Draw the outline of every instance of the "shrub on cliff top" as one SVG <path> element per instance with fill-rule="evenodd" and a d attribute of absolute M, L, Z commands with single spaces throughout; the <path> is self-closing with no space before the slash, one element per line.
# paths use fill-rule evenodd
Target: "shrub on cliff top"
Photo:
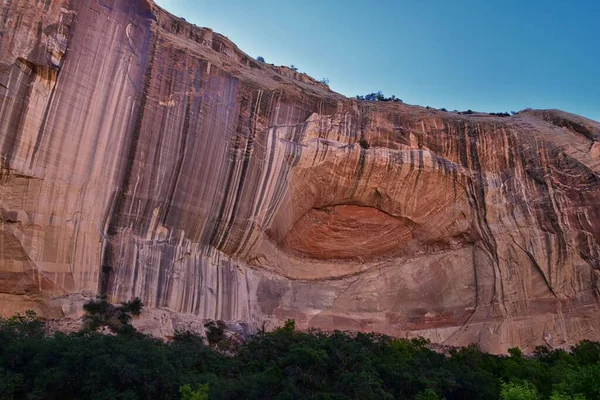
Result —
<path fill-rule="evenodd" d="M 366 101 L 393 102 L 397 102 L 402 103 L 402 100 L 393 95 L 390 97 L 385 97 L 381 90 L 377 92 L 370 93 L 364 96 L 358 95 L 356 97 L 357 100 Z"/>

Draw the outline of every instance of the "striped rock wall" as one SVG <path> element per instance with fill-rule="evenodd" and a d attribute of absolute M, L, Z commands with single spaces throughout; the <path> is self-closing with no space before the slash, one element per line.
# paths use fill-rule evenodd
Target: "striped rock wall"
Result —
<path fill-rule="evenodd" d="M 537 345 L 563 346 L 585 338 L 600 340 L 598 298 L 600 219 L 600 123 L 555 110 L 529 110 L 507 119 L 485 114 L 461 115 L 397 103 L 362 102 L 342 97 L 309 77 L 286 68 L 256 62 L 223 36 L 170 15 L 148 0 L 2 0 L 0 4 L 0 310 L 5 316 L 31 307 L 50 317 L 70 316 L 74 311 L 68 295 L 106 293 L 116 302 L 140 296 L 149 310 L 161 310 L 195 319 L 220 319 L 247 324 L 251 330 L 266 322 L 274 326 L 295 317 L 298 327 L 374 331 L 397 336 L 421 335 L 449 346 L 478 343 L 486 350 L 499 353 L 514 345 L 530 350 Z"/>

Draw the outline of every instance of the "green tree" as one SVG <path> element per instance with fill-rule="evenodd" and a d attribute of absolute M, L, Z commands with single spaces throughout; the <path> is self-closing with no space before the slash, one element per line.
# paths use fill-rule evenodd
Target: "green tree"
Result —
<path fill-rule="evenodd" d="M 415 396 L 415 400 L 439 400 L 440 398 L 436 392 L 432 389 L 427 389 L 422 392 L 419 393 Z"/>
<path fill-rule="evenodd" d="M 284 322 L 284 326 L 280 328 L 279 329 L 286 332 L 295 332 L 296 328 L 295 320 L 293 319 L 288 319 Z"/>
<path fill-rule="evenodd" d="M 217 345 L 222 342 L 226 340 L 226 335 L 227 325 L 221 320 L 216 321 L 208 321 L 203 325 L 206 329 L 206 333 L 207 339 L 210 345 Z"/>
<path fill-rule="evenodd" d="M 579 394 L 573 395 L 569 395 L 556 391 L 554 392 L 553 392 L 549 398 L 549 400 L 586 400 L 585 396 Z"/>
<path fill-rule="evenodd" d="M 130 330 L 127 334 L 107 335 L 90 330 L 68 334 L 47 332 L 43 322 L 32 311 L 9 318 L 0 318 L 0 399 L 173 399 L 239 399 L 416 399 L 423 400 L 436 399 L 571 400 L 600 399 L 600 347 L 598 343 L 584 341 L 573 347 L 572 352 L 538 347 L 532 355 L 524 355 L 521 350 L 511 349 L 507 357 L 484 353 L 475 345 L 449 350 L 445 355 L 432 350 L 429 342 L 423 339 L 396 339 L 373 333 L 324 332 L 316 330 L 306 332 L 296 331 L 295 321 L 290 319 L 280 328 L 253 336 L 226 355 L 205 344 L 203 337 L 191 332 L 178 332 L 169 343 Z M 131 315 L 141 310 L 141 301 L 112 305 L 101 299 L 86 305 L 87 313 L 109 320 L 117 308 Z M 224 333 L 225 323 L 212 322 L 218 336 Z"/>
<path fill-rule="evenodd" d="M 181 400 L 208 400 L 209 384 L 199 385 L 198 389 L 195 392 L 192 388 L 191 385 L 187 384 L 180 387 L 179 391 L 181 395 Z"/>
<path fill-rule="evenodd" d="M 538 394 L 536 389 L 531 383 L 527 382 L 521 384 L 512 382 L 510 383 L 503 383 L 501 390 L 501 400 L 538 400 L 539 398 Z"/>
<path fill-rule="evenodd" d="M 128 302 L 121 303 L 120 307 L 109 303 L 106 296 L 98 296 L 97 298 L 86 303 L 83 307 L 86 314 L 84 317 L 84 330 L 91 331 L 95 331 L 102 327 L 106 327 L 115 333 L 120 333 L 131 332 L 133 329 L 130 324 L 132 319 L 132 315 L 139 316 L 144 305 L 138 297 Z"/>

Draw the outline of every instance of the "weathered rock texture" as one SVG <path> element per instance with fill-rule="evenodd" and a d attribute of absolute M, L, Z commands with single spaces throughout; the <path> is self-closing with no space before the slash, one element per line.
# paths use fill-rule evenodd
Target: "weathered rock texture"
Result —
<path fill-rule="evenodd" d="M 422 335 L 442 344 L 459 345 L 476 342 L 489 351 L 500 352 L 517 345 L 527 349 L 545 343 L 556 346 L 600 337 L 599 287 L 600 261 L 600 124 L 558 111 L 526 111 L 508 119 L 479 114 L 466 116 L 395 103 L 360 102 L 342 97 L 307 76 L 252 60 L 224 37 L 171 16 L 147 0 L 0 0 L 0 312 L 5 315 L 31 307 L 54 318 L 75 313 L 69 294 L 107 292 L 115 301 L 140 296 L 149 308 L 194 317 L 246 322 L 250 327 L 295 318 L 299 327 L 375 331 L 393 335 Z"/>

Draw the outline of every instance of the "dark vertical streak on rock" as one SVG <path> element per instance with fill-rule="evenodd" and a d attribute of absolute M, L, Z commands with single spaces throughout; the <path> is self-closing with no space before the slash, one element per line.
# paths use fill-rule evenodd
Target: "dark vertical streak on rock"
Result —
<path fill-rule="evenodd" d="M 541 267 L 537 262 L 535 258 L 531 252 L 527 250 L 517 243 L 515 239 L 511 237 L 515 245 L 524 252 L 530 261 L 532 266 L 541 276 L 547 287 L 554 297 L 558 298 L 553 288 Z"/>
<path fill-rule="evenodd" d="M 30 163 L 30 168 L 32 168 L 34 164 L 36 155 L 40 147 L 44 131 L 47 131 L 46 126 L 50 110 L 51 110 L 54 97 L 58 83 L 59 69 L 57 72 L 57 80 L 52 87 L 48 102 L 40 125 L 33 150 Z"/>
<path fill-rule="evenodd" d="M 219 294 L 220 290 L 220 273 L 222 270 L 221 262 L 220 257 L 219 257 L 215 274 L 216 278 L 215 299 L 215 318 L 219 319 L 220 298 Z"/>
<path fill-rule="evenodd" d="M 156 288 L 155 307 L 165 306 L 166 293 L 168 295 L 171 284 L 172 268 L 174 255 L 175 252 L 173 247 L 167 244 L 163 244 L 161 247 L 161 258 L 159 262 L 158 269 L 159 269 L 158 278 L 156 282 Z"/>
<path fill-rule="evenodd" d="M 267 169 L 265 176 L 271 176 L 271 170 L 272 170 L 276 146 L 277 146 L 277 138 L 275 134 L 273 134 L 272 143 L 271 147 L 268 149 L 269 153 Z M 263 182 L 260 192 L 258 201 L 252 213 L 253 216 L 257 215 L 257 214 L 262 206 L 266 193 L 266 184 Z M 266 144 L 268 144 L 268 139 L 265 139 Z"/>
<path fill-rule="evenodd" d="M 192 96 L 190 91 L 186 108 L 183 128 L 179 152 L 179 156 L 175 168 L 171 186 L 168 192 L 166 201 L 167 201 L 164 214 L 162 220 L 162 224 L 165 224 L 173 203 L 175 192 L 179 183 L 183 162 L 186 156 L 187 144 L 190 128 L 190 119 L 192 100 Z"/>
<path fill-rule="evenodd" d="M 353 197 L 354 195 L 358 189 L 358 187 L 359 183 L 363 176 L 365 167 L 366 157 L 366 150 L 362 148 L 360 148 L 359 158 L 358 161 L 358 166 L 357 164 L 358 170 L 356 175 L 353 179 L 353 185 L 351 193 Z"/>
<path fill-rule="evenodd" d="M 10 168 L 10 159 L 14 151 L 21 129 L 19 129 L 22 120 L 25 114 L 27 107 L 23 106 L 29 101 L 29 97 L 31 93 L 31 84 L 33 81 L 32 77 L 35 74 L 32 72 L 29 77 L 27 84 L 18 88 L 19 92 L 16 93 L 15 97 L 16 99 L 21 98 L 25 99 L 21 102 L 24 104 L 19 106 L 19 111 L 13 114 L 7 125 L 7 131 L 5 133 L 6 137 L 0 153 L 3 162 L 2 167 L 8 169 Z M 15 63 L 12 68 L 18 68 Z M 21 70 L 19 73 L 23 73 Z"/>
<path fill-rule="evenodd" d="M 221 203 L 215 222 L 210 232 L 210 238 L 207 243 L 212 246 L 216 246 L 216 239 L 221 230 L 220 228 L 223 218 L 223 214 L 226 208 L 226 199 L 230 192 L 233 182 L 233 178 L 235 171 L 235 165 L 239 148 L 239 134 L 241 133 L 243 122 L 243 117 L 240 111 L 238 118 L 238 125 L 236 131 L 236 135 L 233 143 L 232 152 L 232 159 L 230 162 L 229 170 Z"/>
<path fill-rule="evenodd" d="M 469 184 L 468 197 L 474 211 L 475 219 L 475 223 L 481 236 L 483 247 L 488 255 L 493 265 L 495 281 L 500 283 L 500 293 L 497 292 L 496 285 L 494 285 L 494 296 L 496 301 L 502 302 L 503 296 L 503 283 L 499 266 L 499 257 L 497 251 L 497 245 L 494 237 L 490 229 L 487 219 L 487 213 L 485 187 L 485 177 L 481 169 L 477 146 L 477 139 L 481 133 L 477 127 L 475 133 L 472 127 L 465 123 L 461 125 L 464 131 L 461 136 L 461 160 L 464 165 L 476 172 L 475 178 L 469 178 Z M 467 147 L 467 137 L 469 142 Z"/>
<path fill-rule="evenodd" d="M 153 41 L 150 57 L 144 78 L 144 82 L 137 114 L 137 118 L 135 123 L 129 148 L 127 152 L 127 158 L 122 177 L 123 180 L 120 186 L 120 192 L 115 197 L 115 204 L 111 206 L 112 211 L 108 218 L 106 233 L 106 241 L 101 258 L 101 267 L 99 283 L 99 293 L 103 294 L 107 294 L 109 289 L 110 276 L 112 271 L 112 260 L 113 250 L 110 236 L 114 236 L 117 232 L 119 219 L 125 200 L 130 183 L 143 121 L 153 69 L 156 49 L 159 39 L 158 33 L 156 33 L 156 37 L 152 37 L 152 32 L 150 32 L 150 40 Z"/>
<path fill-rule="evenodd" d="M 131 287 L 132 291 L 131 296 L 134 297 L 134 295 L 133 291 L 137 286 L 138 279 L 140 271 L 139 249 L 136 245 L 135 245 L 135 262 L 133 268 L 134 269 L 133 274 L 133 278 Z"/>
<path fill-rule="evenodd" d="M 246 186 L 246 178 L 249 169 L 253 148 L 254 148 L 255 132 L 254 120 L 256 111 L 254 102 L 252 101 L 250 106 L 249 131 L 244 152 L 242 168 L 233 206 L 231 215 L 227 224 L 226 232 L 231 234 L 231 229 L 236 218 L 243 192 Z M 218 247 L 224 246 L 226 237 L 224 235 L 222 240 Z"/>
<path fill-rule="evenodd" d="M 31 169 L 34 164 L 35 158 L 41 144 L 44 130 L 45 132 L 49 113 L 52 107 L 54 98 L 61 74 L 61 68 L 54 69 L 49 66 L 43 66 L 43 68 L 47 68 L 55 71 L 56 75 L 52 87 L 51 91 L 38 133 L 31 158 L 30 167 Z M 71 41 L 71 35 L 69 35 L 65 52 L 62 58 L 61 66 L 66 62 L 69 52 L 69 45 Z M 41 43 L 42 27 L 41 29 L 42 22 L 40 22 L 37 33 L 39 42 Z M 32 74 L 38 73 L 36 66 L 29 63 L 32 69 Z M 50 2 L 47 0 L 44 8 L 44 12 L 47 12 Z M 36 52 L 37 48 L 33 51 Z M 26 62 L 28 61 L 22 60 Z"/>

